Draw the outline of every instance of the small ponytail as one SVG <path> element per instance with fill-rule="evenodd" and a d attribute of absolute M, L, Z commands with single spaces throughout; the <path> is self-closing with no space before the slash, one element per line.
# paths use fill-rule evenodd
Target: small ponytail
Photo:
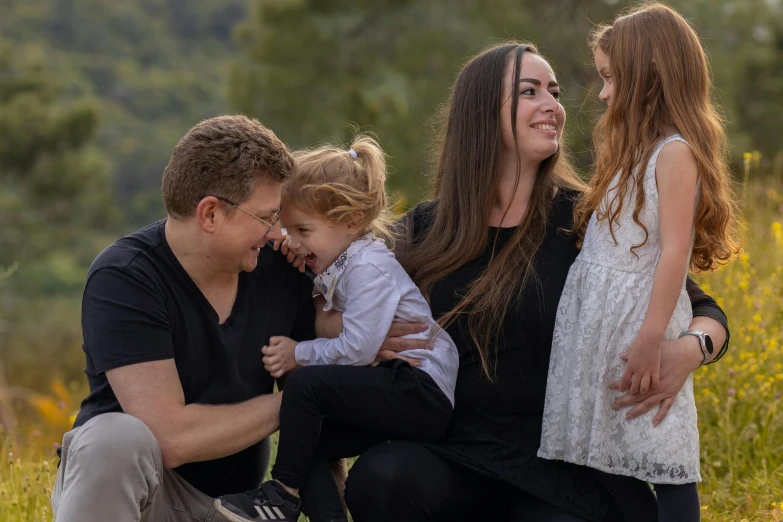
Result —
<path fill-rule="evenodd" d="M 283 185 L 282 197 L 283 205 L 291 205 L 309 213 L 318 213 L 325 221 L 337 224 L 351 224 L 390 241 L 389 226 L 391 222 L 385 185 L 386 181 L 386 156 L 377 141 L 370 136 L 360 135 L 355 137 L 348 149 L 340 148 L 330 145 L 294 152 L 296 163 L 292 174 Z M 357 221 L 355 213 L 361 212 L 362 218 Z"/>

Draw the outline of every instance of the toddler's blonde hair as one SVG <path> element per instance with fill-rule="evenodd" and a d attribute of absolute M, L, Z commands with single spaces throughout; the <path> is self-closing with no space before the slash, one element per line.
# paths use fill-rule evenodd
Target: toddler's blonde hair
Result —
<path fill-rule="evenodd" d="M 368 135 L 360 135 L 355 137 L 348 149 L 330 145 L 294 152 L 295 164 L 293 172 L 283 184 L 281 206 L 291 205 L 307 213 L 321 216 L 327 223 L 352 225 L 391 241 L 389 226 L 391 221 L 385 184 L 386 180 L 386 159 L 385 154 L 376 140 Z"/>

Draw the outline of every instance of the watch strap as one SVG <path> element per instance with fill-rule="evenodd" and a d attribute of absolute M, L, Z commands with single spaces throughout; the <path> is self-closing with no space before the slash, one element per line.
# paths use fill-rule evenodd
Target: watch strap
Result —
<path fill-rule="evenodd" d="M 707 334 L 703 332 L 695 331 L 686 331 L 681 337 L 688 335 L 696 337 L 699 341 L 699 345 L 703 355 L 703 359 L 699 367 L 704 365 L 711 354 L 708 349 L 707 344 L 705 338 Z"/>

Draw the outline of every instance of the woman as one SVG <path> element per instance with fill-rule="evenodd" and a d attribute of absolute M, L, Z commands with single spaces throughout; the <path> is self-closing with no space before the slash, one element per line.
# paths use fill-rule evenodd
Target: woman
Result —
<path fill-rule="evenodd" d="M 465 64 L 453 88 L 444 123 L 432 201 L 418 205 L 403 218 L 405 234 L 397 243 L 397 256 L 429 299 L 434 317 L 441 317 L 461 352 L 455 410 L 447 438 L 436 444 L 395 442 L 374 447 L 357 460 L 347 481 L 346 500 L 356 522 L 473 521 L 544 521 L 621 520 L 623 516 L 612 499 L 612 495 L 633 496 L 649 506 L 650 520 L 656 520 L 654 497 L 643 484 L 609 476 L 589 468 L 537 458 L 551 342 L 557 305 L 569 267 L 577 255 L 576 235 L 568 232 L 581 183 L 561 150 L 565 118 L 554 73 L 532 45 L 510 43 L 489 48 Z M 639 404 L 628 413 L 634 416 L 660 403 L 659 417 L 664 416 L 685 379 L 703 361 L 699 340 L 692 336 L 662 345 L 661 383 L 657 394 L 621 397 L 615 408 Z M 695 319 L 690 328 L 708 333 L 719 347 L 727 340 L 726 318 L 710 298 L 689 282 Z"/>

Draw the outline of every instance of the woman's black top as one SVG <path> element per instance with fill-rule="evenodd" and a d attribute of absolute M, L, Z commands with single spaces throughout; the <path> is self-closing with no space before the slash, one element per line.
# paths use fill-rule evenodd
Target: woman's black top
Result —
<path fill-rule="evenodd" d="M 535 258 L 535 278 L 521 292 L 520 297 L 508 310 L 503 324 L 499 325 L 496 372 L 491 382 L 484 374 L 464 317 L 446 328 L 460 350 L 460 361 L 452 425 L 444 441 L 429 446 L 439 455 L 483 474 L 506 482 L 552 504 L 591 520 L 611 520 L 617 517 L 612 501 L 597 482 L 593 468 L 537 458 L 536 453 L 539 447 L 548 367 L 557 307 L 569 269 L 578 254 L 575 236 L 563 231 L 571 225 L 575 193 L 561 189 L 555 197 L 545 238 Z M 491 228 L 487 247 L 481 256 L 438 281 L 429 293 L 433 316 L 438 318 L 453 308 L 471 283 L 487 267 L 496 233 L 500 233 L 495 247 L 498 252 L 514 232 L 514 228 Z M 410 239 L 414 244 L 421 239 L 432 220 L 436 202 L 425 202 L 412 209 L 405 218 Z M 712 299 L 696 288 L 691 294 L 695 315 L 708 315 L 727 325 L 725 316 Z"/>

